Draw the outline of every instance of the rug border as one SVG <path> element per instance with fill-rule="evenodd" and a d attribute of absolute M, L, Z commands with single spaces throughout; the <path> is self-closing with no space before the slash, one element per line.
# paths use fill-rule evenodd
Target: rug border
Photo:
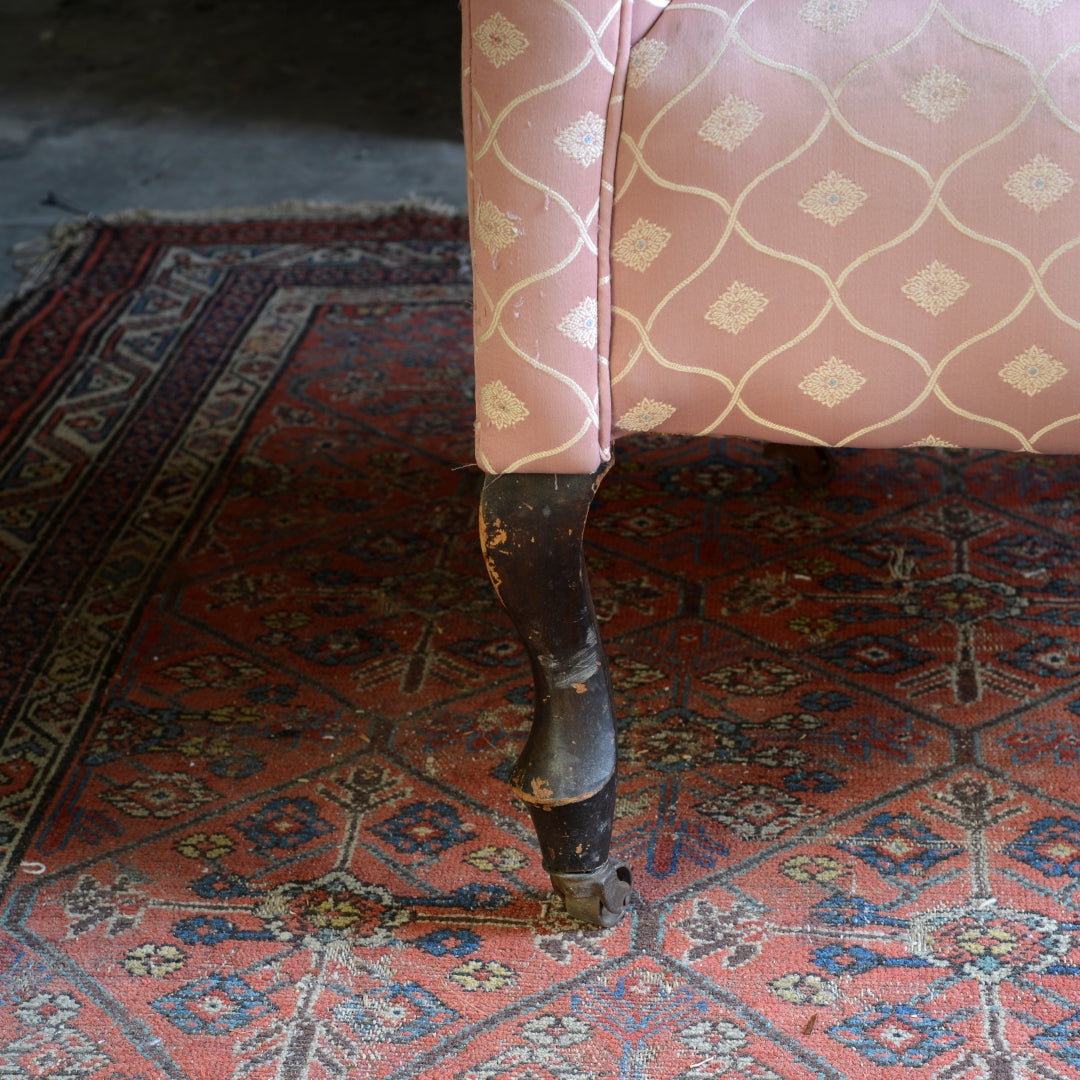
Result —
<path fill-rule="evenodd" d="M 16 317 L 22 302 L 54 280 L 70 254 L 100 227 L 140 224 L 183 224 L 222 225 L 264 221 L 346 221 L 352 219 L 368 221 L 400 213 L 420 212 L 452 219 L 465 219 L 469 210 L 437 199 L 410 195 L 400 200 L 368 200 L 351 203 L 298 199 L 287 199 L 255 206 L 211 207 L 188 210 L 173 210 L 136 207 L 108 214 L 60 220 L 38 236 L 14 245 L 10 251 L 21 279 L 12 293 L 0 297 L 0 324 Z"/>
<path fill-rule="evenodd" d="M 167 212 L 130 211 L 124 215 L 64 223 L 63 240 L 49 261 L 52 277 L 11 306 L 0 320 L 0 334 L 24 316 L 33 317 L 35 304 L 58 289 L 63 294 L 63 275 L 78 265 L 99 239 L 111 232 L 120 233 L 126 228 L 141 232 L 188 228 L 229 229 L 246 224 L 239 219 L 211 221 L 200 212 L 187 215 L 187 222 Z M 367 222 L 375 232 L 388 223 L 432 223 L 435 234 L 444 230 L 454 234 L 452 242 L 465 256 L 457 265 L 458 289 L 471 292 L 466 265 L 467 241 L 460 224 L 465 221 L 465 215 L 414 200 L 404 202 L 380 204 L 371 203 L 331 207 L 327 204 L 307 204 L 306 217 L 298 204 L 278 204 L 291 212 L 271 219 L 262 208 L 241 209 L 235 213 L 251 215 L 247 228 L 277 229 L 306 221 L 316 226 L 335 219 L 347 226 Z M 26 834 L 17 836 L 9 851 L 0 856 L 0 911 L 6 901 L 20 865 L 26 859 L 32 839 L 41 825 L 40 812 L 44 812 L 53 796 L 46 795 L 44 803 L 31 807 Z M 0 719 L 0 744 L 10 732 L 5 717 Z M 47 775 L 44 784 L 46 790 L 52 786 L 52 775 Z M 114 659 L 105 658 L 105 667 L 115 667 Z M 70 763 L 59 760 L 58 769 L 65 770 Z M 103 683 L 91 695 L 97 698 L 103 690 Z M 127 217 L 126 221 L 114 220 L 122 216 Z M 337 213 L 332 220 L 327 212 Z"/>

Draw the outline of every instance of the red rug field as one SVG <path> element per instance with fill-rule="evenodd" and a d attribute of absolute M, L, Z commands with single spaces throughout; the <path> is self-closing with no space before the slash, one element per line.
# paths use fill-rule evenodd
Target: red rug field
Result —
<path fill-rule="evenodd" d="M 0 322 L 0 984 L 0 1079 L 39 1080 L 505 1080 L 1006 1080 L 1080 1078 L 1080 461 L 930 450 L 841 454 L 829 485 L 806 489 L 749 443 L 641 438 L 625 442 L 595 508 L 587 545 L 621 713 L 621 789 L 614 848 L 636 871 L 632 914 L 610 932 L 572 923 L 551 895 L 526 816 L 504 783 L 532 714 L 527 662 L 484 576 L 474 524 L 481 476 L 471 462 L 470 286 L 464 221 L 412 208 L 353 220 L 98 224 L 73 236 L 45 280 Z"/>

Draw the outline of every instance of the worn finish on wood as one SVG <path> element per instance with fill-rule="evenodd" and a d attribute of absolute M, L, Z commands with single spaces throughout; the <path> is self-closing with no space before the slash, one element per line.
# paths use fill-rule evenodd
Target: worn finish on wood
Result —
<path fill-rule="evenodd" d="M 582 538 L 590 504 L 607 468 L 593 475 L 511 474 L 487 477 L 481 499 L 480 528 L 486 568 L 497 593 L 522 638 L 530 660 L 535 689 L 534 718 L 531 734 L 511 774 L 511 787 L 528 806 L 537 831 L 545 867 L 573 914 L 601 925 L 612 925 L 627 904 L 630 890 L 629 870 L 609 863 L 616 776 L 616 740 L 611 681 L 592 602 L 582 548 Z"/>

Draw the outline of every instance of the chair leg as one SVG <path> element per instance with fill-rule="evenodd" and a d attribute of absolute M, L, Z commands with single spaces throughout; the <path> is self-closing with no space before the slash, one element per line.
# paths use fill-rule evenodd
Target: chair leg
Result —
<path fill-rule="evenodd" d="M 597 624 L 582 551 L 582 536 L 591 501 L 607 468 L 593 475 L 508 474 L 487 477 L 481 499 L 480 528 L 486 566 L 499 598 L 513 620 L 530 658 L 535 691 L 534 720 L 529 738 L 511 774 L 511 787 L 529 808 L 543 855 L 543 864 L 571 914 L 594 925 L 614 926 L 630 902 L 630 869 L 609 859 L 616 786 L 616 738 L 610 675 Z"/>

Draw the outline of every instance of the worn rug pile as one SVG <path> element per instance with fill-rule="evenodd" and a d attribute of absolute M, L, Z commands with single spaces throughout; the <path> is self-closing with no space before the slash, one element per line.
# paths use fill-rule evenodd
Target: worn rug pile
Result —
<path fill-rule="evenodd" d="M 932 449 L 840 454 L 830 483 L 808 488 L 749 443 L 641 438 L 625 442 L 595 508 L 587 546 L 620 708 L 621 783 L 614 849 L 635 868 L 634 908 L 615 930 L 597 931 L 568 920 L 540 867 L 529 822 L 505 785 L 531 716 L 529 666 L 483 574 L 474 521 L 481 476 L 471 462 L 470 308 L 466 226 L 462 218 L 415 206 L 334 216 L 218 223 L 134 219 L 75 228 L 0 327 L 0 1079 L 65 1080 L 407 1080 L 812 1080 L 1080 1078 L 1080 462 Z"/>

